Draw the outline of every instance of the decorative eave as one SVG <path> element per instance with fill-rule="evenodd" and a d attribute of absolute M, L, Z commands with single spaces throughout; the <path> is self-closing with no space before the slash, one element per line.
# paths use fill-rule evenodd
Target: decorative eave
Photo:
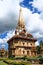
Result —
<path fill-rule="evenodd" d="M 26 36 L 22 36 L 16 35 L 14 36 L 7 41 L 7 43 L 8 43 L 14 39 L 23 39 L 32 41 L 36 41 L 38 40 L 34 38 L 30 38 Z"/>

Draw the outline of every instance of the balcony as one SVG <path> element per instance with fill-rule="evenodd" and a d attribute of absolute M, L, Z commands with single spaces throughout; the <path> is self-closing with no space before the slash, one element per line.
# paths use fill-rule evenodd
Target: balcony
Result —
<path fill-rule="evenodd" d="M 28 48 L 33 46 L 22 45 L 17 45 L 19 44 L 15 45 L 15 47 L 27 47 Z"/>

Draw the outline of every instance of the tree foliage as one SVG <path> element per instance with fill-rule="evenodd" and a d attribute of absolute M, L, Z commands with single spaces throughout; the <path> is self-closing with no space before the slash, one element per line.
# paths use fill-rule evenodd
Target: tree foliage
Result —
<path fill-rule="evenodd" d="M 40 44 L 40 46 L 43 47 L 43 41 L 41 39 Z"/>
<path fill-rule="evenodd" d="M 37 46 L 36 50 L 37 48 L 37 54 L 41 54 L 41 47 L 39 46 Z"/>

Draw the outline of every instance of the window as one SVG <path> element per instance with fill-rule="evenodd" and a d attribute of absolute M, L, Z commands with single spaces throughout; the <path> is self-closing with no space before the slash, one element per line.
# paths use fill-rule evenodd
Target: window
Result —
<path fill-rule="evenodd" d="M 27 51 L 27 55 L 29 55 L 29 51 Z"/>
<path fill-rule="evenodd" d="M 28 47 L 28 43 L 27 41 L 27 45 Z"/>
<path fill-rule="evenodd" d="M 24 42 L 23 45 L 25 44 Z"/>
<path fill-rule="evenodd" d="M 32 47 L 32 44 L 31 45 Z"/>
<path fill-rule="evenodd" d="M 25 53 L 24 49 L 23 51 L 23 55 Z"/>

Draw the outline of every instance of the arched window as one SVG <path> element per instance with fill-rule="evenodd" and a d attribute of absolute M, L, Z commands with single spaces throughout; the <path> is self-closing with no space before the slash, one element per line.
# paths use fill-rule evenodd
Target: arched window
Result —
<path fill-rule="evenodd" d="M 27 51 L 27 55 L 29 55 L 29 51 Z"/>
<path fill-rule="evenodd" d="M 23 54 L 25 54 L 25 51 L 23 49 Z"/>
<path fill-rule="evenodd" d="M 25 44 L 24 42 L 23 45 Z"/>

